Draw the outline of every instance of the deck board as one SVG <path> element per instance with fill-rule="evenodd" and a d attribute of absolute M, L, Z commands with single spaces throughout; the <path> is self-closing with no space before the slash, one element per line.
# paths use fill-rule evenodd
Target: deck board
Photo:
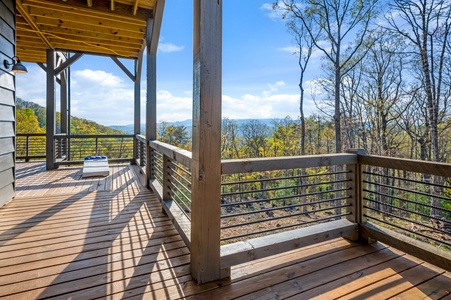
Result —
<path fill-rule="evenodd" d="M 32 163 L 18 166 L 18 191 L 16 199 L 0 209 L 0 299 L 34 299 L 38 298 L 83 299 L 101 298 L 116 299 L 132 298 L 143 299 L 334 299 L 386 298 L 401 299 L 451 299 L 451 274 L 397 250 L 379 243 L 364 245 L 338 239 L 310 246 L 236 266 L 231 269 L 231 278 L 198 286 L 190 277 L 189 252 L 167 216 L 163 214 L 159 202 L 153 193 L 147 190 L 137 168 L 129 165 L 110 165 L 110 176 L 89 181 L 81 178 L 80 168 L 70 168 L 44 173 L 45 164 Z"/>

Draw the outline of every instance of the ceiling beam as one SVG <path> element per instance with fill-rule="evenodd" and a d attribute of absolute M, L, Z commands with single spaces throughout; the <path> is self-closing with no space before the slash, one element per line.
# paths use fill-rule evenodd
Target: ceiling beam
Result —
<path fill-rule="evenodd" d="M 22 4 L 22 0 L 18 0 L 16 3 L 16 7 L 19 12 L 30 26 L 40 38 L 46 46 L 50 49 L 54 49 L 54 47 L 52 44 L 43 33 L 40 28 L 34 21 L 34 20 L 28 13 L 26 9 Z"/>
<path fill-rule="evenodd" d="M 76 53 L 64 62 L 59 65 L 55 70 L 55 73 L 56 77 L 58 75 L 80 58 L 83 56 L 83 53 Z"/>
<path fill-rule="evenodd" d="M 117 57 L 113 56 L 111 56 L 111 58 L 119 67 L 134 83 L 136 79 L 136 78 L 122 63 Z"/>
<path fill-rule="evenodd" d="M 133 15 L 136 15 L 139 5 L 139 0 L 135 0 L 134 2 L 133 9 Z"/>

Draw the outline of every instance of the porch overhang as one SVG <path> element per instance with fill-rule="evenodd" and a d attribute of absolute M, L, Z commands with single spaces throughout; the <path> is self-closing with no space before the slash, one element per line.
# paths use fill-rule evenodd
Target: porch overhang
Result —
<path fill-rule="evenodd" d="M 25 0 L 16 0 L 17 45 L 16 54 L 23 62 L 46 63 L 46 49 L 50 49 L 65 52 L 78 52 L 135 59 L 139 58 L 145 47 L 151 43 L 150 38 L 158 39 L 158 34 L 154 37 L 147 33 L 148 21 L 154 17 L 158 0 Z M 156 45 L 159 41 L 153 41 Z"/>

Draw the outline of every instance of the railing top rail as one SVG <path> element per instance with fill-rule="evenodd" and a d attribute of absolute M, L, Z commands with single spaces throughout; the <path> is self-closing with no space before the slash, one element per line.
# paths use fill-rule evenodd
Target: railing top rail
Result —
<path fill-rule="evenodd" d="M 433 162 L 416 160 L 408 159 L 387 157 L 370 155 L 359 155 L 358 161 L 361 164 L 382 167 L 401 170 L 406 171 L 429 174 L 438 176 L 449 177 L 451 176 L 451 164 L 445 163 Z"/>
<path fill-rule="evenodd" d="M 357 155 L 355 154 L 341 153 L 343 154 L 310 155 L 306 156 L 274 157 L 272 158 L 258 158 L 238 159 L 222 160 L 222 174 L 224 175 L 228 174 L 258 172 L 263 171 L 280 170 L 298 168 L 303 168 L 338 165 L 349 164 L 357 164 Z"/>
<path fill-rule="evenodd" d="M 136 136 L 132 134 L 79 134 L 75 135 L 59 134 L 55 134 L 55 137 L 62 138 L 133 138 Z"/>
<path fill-rule="evenodd" d="M 141 134 L 137 134 L 136 137 L 136 139 L 140 141 L 145 143 L 146 142 L 146 138 L 145 136 Z"/>
<path fill-rule="evenodd" d="M 29 136 L 46 136 L 46 133 L 17 133 L 16 136 L 26 136 L 24 137 Z"/>
<path fill-rule="evenodd" d="M 181 163 L 182 164 L 189 168 L 191 168 L 192 152 L 177 147 L 160 141 L 155 140 L 153 141 L 149 141 L 149 146 L 153 149 L 174 160 Z"/>

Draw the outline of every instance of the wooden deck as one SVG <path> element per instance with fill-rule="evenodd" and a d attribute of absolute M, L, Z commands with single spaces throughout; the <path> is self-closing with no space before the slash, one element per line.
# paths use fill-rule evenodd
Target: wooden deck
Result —
<path fill-rule="evenodd" d="M 189 267 L 189 252 L 168 218 L 161 211 L 161 207 L 155 196 L 144 188 L 134 167 L 129 165 L 111 166 L 111 176 L 104 179 L 105 184 L 92 180 L 90 184 L 76 176 L 80 168 L 65 169 L 43 173 L 42 164 L 20 164 L 17 171 L 18 183 L 16 199 L 0 209 L 0 298 L 15 299 L 55 298 L 60 299 L 121 299 L 125 298 L 148 299 L 309 299 L 383 299 L 387 298 L 410 299 L 451 299 L 451 274 L 408 255 L 379 243 L 371 245 L 361 245 L 338 239 L 234 267 L 231 279 L 197 286 L 191 279 Z"/>

